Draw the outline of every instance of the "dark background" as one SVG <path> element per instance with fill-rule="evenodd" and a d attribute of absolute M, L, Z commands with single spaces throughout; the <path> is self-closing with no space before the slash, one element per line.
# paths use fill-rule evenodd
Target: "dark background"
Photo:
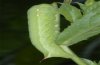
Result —
<path fill-rule="evenodd" d="M 41 54 L 34 46 L 33 47 L 30 41 L 28 33 L 27 16 L 27 10 L 32 6 L 37 4 L 46 3 L 51 3 L 56 1 L 58 2 L 62 2 L 62 0 L 0 0 L 0 65 L 68 65 L 66 64 L 71 65 L 75 65 L 75 63 L 68 59 L 60 58 L 52 58 L 45 60 L 41 62 L 41 61 L 43 58 L 42 52 Z M 78 44 L 70 47 L 78 56 L 87 58 L 92 60 L 96 60 L 96 61 L 100 60 L 100 35 L 98 35 L 93 37 L 92 37 L 89 39 L 85 41 L 80 42 L 78 42 L 82 44 Z M 62 16 L 61 21 L 61 30 L 63 30 L 67 25 L 64 18 Z M 73 0 L 77 2 L 84 2 L 84 0 Z M 78 5 L 73 4 L 76 6 Z"/>

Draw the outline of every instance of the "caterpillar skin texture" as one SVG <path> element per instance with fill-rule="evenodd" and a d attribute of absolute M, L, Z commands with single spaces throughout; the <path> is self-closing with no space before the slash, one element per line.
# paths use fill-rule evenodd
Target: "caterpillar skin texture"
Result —
<path fill-rule="evenodd" d="M 66 53 L 57 45 L 55 43 L 55 39 L 59 33 L 59 18 L 60 20 L 59 15 L 57 8 L 57 7 L 54 6 L 49 4 L 39 4 L 41 5 L 36 5 L 32 7 L 28 10 L 28 19 L 29 33 L 32 44 L 40 51 L 44 54 L 45 58 L 52 57 L 66 57 Z"/>

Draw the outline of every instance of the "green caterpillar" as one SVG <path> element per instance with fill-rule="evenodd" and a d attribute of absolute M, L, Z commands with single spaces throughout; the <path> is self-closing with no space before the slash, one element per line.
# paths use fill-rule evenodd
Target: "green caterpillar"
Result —
<path fill-rule="evenodd" d="M 66 57 L 66 53 L 57 45 L 56 46 L 55 40 L 59 33 L 59 19 L 60 19 L 59 17 L 60 15 L 58 11 L 57 6 L 56 4 L 51 5 L 49 4 L 39 4 L 41 5 L 36 5 L 32 7 L 28 10 L 28 18 L 29 32 L 30 38 L 33 45 L 40 51 L 44 54 L 45 58 L 52 57 Z"/>

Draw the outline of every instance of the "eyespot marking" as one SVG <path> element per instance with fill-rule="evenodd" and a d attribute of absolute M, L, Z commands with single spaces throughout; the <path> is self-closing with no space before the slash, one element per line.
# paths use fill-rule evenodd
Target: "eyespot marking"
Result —
<path fill-rule="evenodd" d="M 36 10 L 39 11 L 39 9 Z"/>
<path fill-rule="evenodd" d="M 39 16 L 39 14 L 36 15 Z"/>
<path fill-rule="evenodd" d="M 58 27 L 58 24 L 56 24 L 55 27 Z"/>
<path fill-rule="evenodd" d="M 39 9 L 36 9 L 36 11 L 39 12 Z M 37 15 L 35 16 L 39 16 L 39 15 L 37 12 Z"/>
<path fill-rule="evenodd" d="M 58 14 L 55 14 L 56 20 L 57 21 Z"/>

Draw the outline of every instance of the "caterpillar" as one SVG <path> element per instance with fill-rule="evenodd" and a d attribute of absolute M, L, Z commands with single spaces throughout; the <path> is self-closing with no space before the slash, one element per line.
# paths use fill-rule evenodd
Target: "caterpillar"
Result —
<path fill-rule="evenodd" d="M 66 53 L 57 45 L 56 46 L 55 40 L 59 33 L 59 22 L 60 18 L 59 17 L 60 15 L 57 8 L 57 5 L 55 4 L 51 5 L 53 4 L 39 4 L 41 5 L 37 5 L 33 6 L 29 9 L 27 15 L 28 13 L 28 18 L 29 34 L 30 38 L 32 43 L 38 50 L 44 54 L 45 58 L 52 57 L 66 57 Z"/>

